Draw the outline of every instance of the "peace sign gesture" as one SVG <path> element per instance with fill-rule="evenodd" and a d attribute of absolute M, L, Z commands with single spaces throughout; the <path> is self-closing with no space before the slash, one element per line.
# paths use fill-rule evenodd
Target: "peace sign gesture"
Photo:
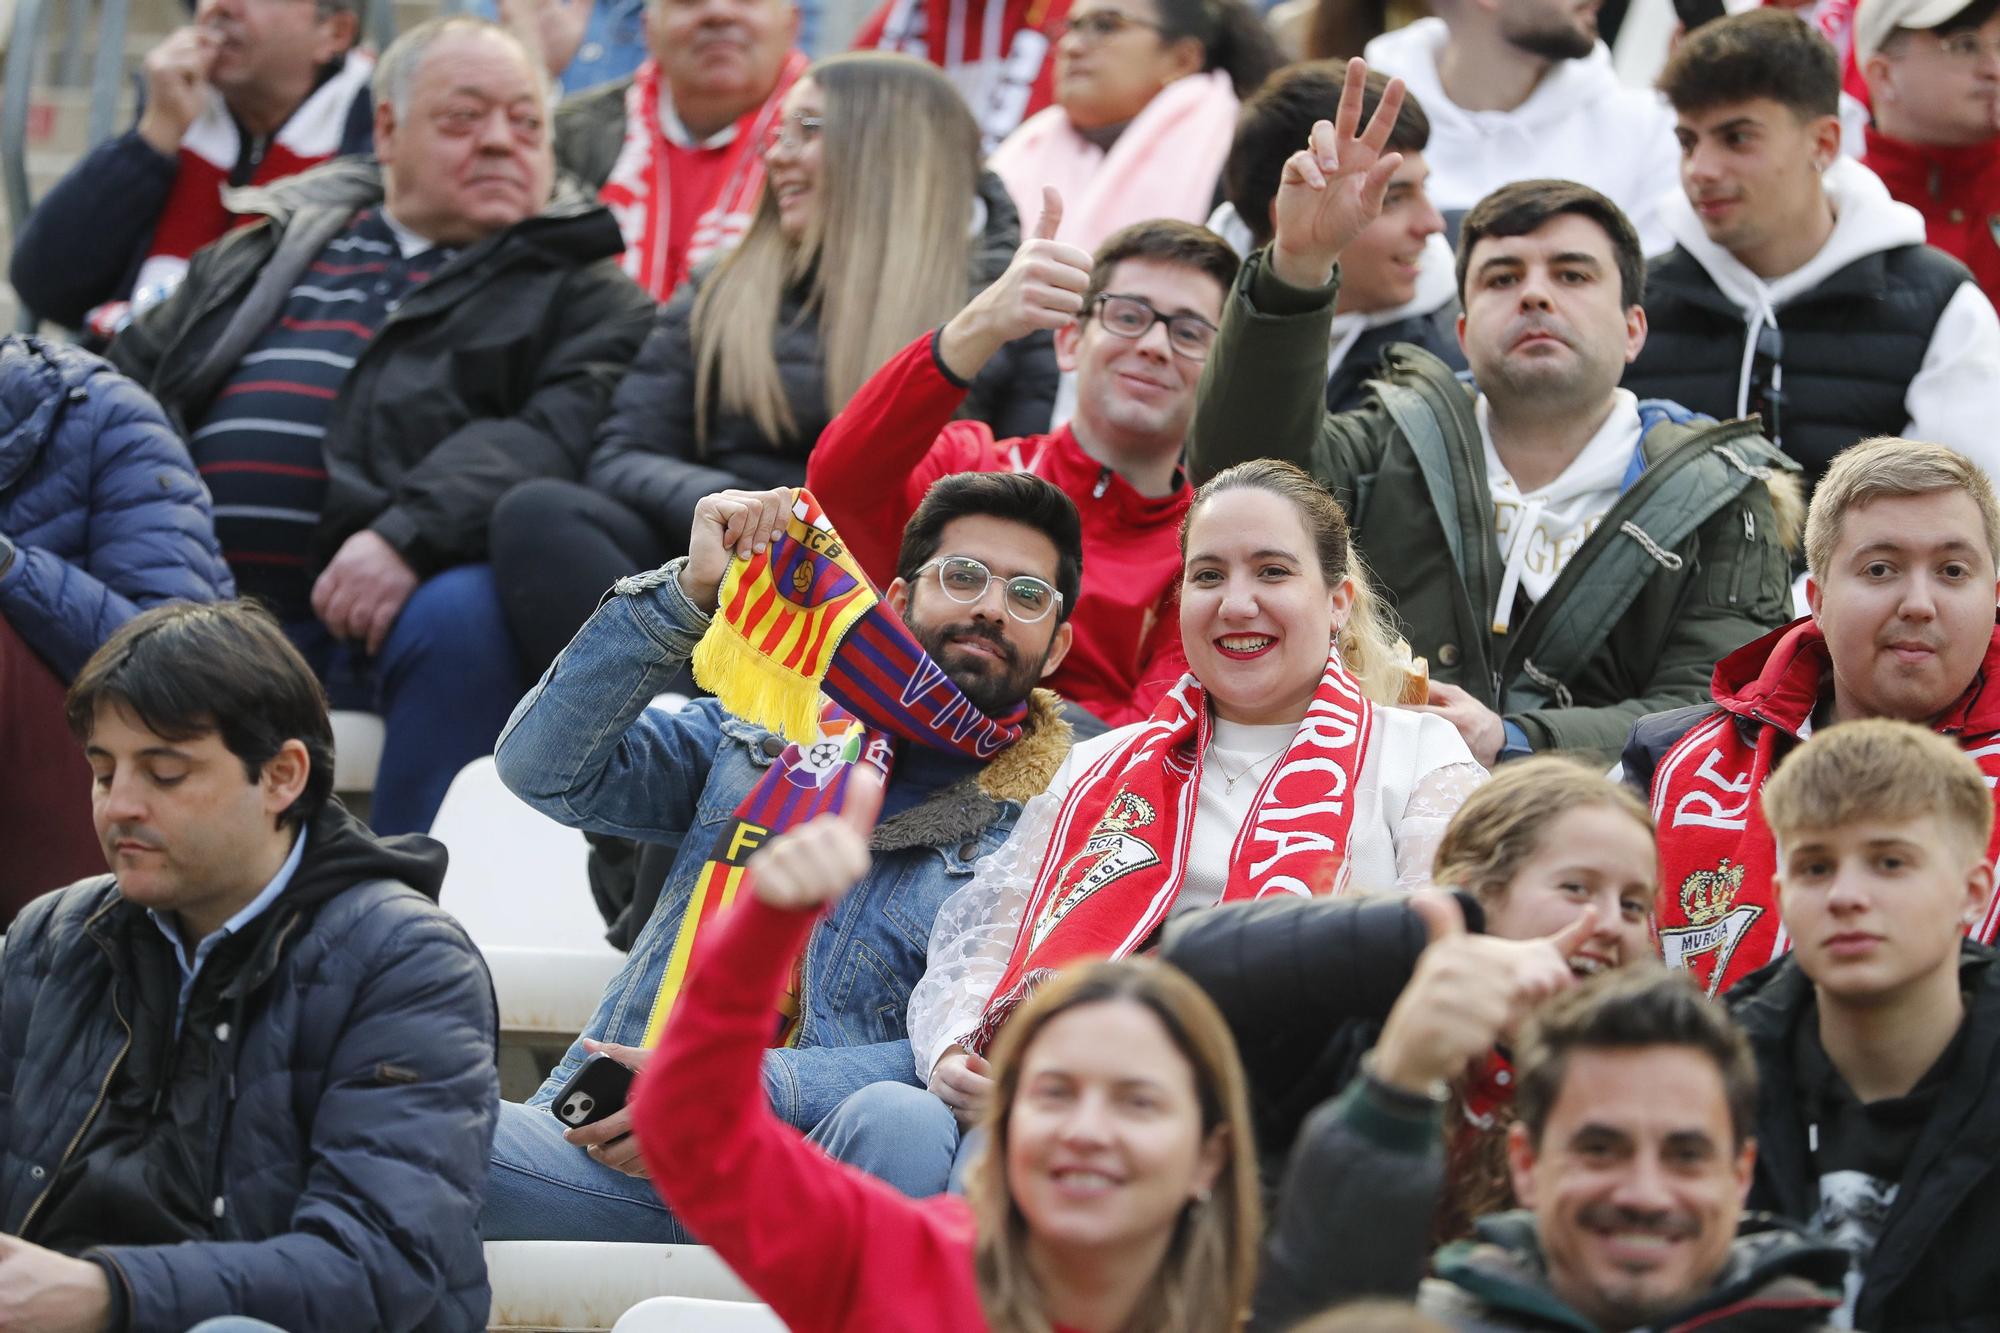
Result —
<path fill-rule="evenodd" d="M 1326 283 L 1342 250 L 1380 214 L 1389 179 L 1402 163 L 1402 154 L 1383 151 L 1397 120 L 1406 93 L 1401 79 L 1390 80 L 1368 126 L 1357 135 L 1367 72 L 1366 63 L 1359 56 L 1349 61 L 1335 121 L 1315 123 L 1307 148 L 1293 154 L 1284 165 L 1275 205 L 1275 236 L 1269 260 L 1277 277 L 1295 286 L 1318 287 Z"/>

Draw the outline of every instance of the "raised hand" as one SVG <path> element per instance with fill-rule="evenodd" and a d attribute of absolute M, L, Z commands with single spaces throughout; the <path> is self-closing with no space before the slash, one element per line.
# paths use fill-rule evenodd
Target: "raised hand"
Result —
<path fill-rule="evenodd" d="M 970 380 L 1003 345 L 1041 329 L 1057 330 L 1080 317 L 1093 263 L 1089 251 L 1055 240 L 1064 213 L 1060 193 L 1052 187 L 1044 187 L 1042 212 L 1030 236 L 1022 242 L 1007 270 L 960 311 L 941 333 L 937 350 L 946 367 L 961 380 Z"/>
<path fill-rule="evenodd" d="M 167 157 L 175 156 L 189 128 L 202 110 L 208 87 L 208 75 L 222 40 L 214 30 L 190 24 L 175 31 L 146 55 L 143 64 L 147 85 L 146 104 L 136 130 L 148 144 Z"/>
<path fill-rule="evenodd" d="M 789 487 L 767 491 L 727 490 L 704 497 L 696 506 L 689 539 L 688 558 L 680 573 L 681 590 L 698 609 L 712 614 L 718 605 L 720 586 L 732 558 L 747 559 L 766 548 L 789 520 L 796 497 Z"/>
<path fill-rule="evenodd" d="M 757 898 L 769 906 L 798 911 L 815 910 L 840 898 L 864 877 L 870 865 L 869 839 L 881 809 L 884 784 L 879 772 L 864 760 L 856 763 L 847 780 L 844 806 L 838 814 L 822 815 L 770 841 L 751 858 L 745 871 Z"/>
<path fill-rule="evenodd" d="M 1367 68 L 1365 62 L 1359 56 L 1349 61 L 1335 121 L 1315 123 L 1308 145 L 1285 162 L 1275 203 L 1275 236 L 1269 258 L 1275 276 L 1295 286 L 1317 287 L 1326 283 L 1340 254 L 1353 239 L 1380 215 L 1389 179 L 1402 163 L 1402 154 L 1383 152 L 1405 99 L 1402 80 L 1391 79 L 1367 127 L 1358 132 Z"/>

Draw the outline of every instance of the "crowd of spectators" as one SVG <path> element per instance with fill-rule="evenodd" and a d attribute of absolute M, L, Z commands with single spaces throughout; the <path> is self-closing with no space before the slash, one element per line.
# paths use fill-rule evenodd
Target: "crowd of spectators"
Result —
<path fill-rule="evenodd" d="M 24 303 L 72 337 L 0 336 L 0 1325 L 38 1329 L 245 1333 L 484 1328 L 491 1300 L 482 1240 L 705 1243 L 793 1330 L 2000 1330 L 2000 827 L 2000 315 L 2000 0 L 1678 4 L 1643 84 L 1606 41 L 1652 30 L 1643 0 L 1434 0 L 1428 17 L 1332 0 L 885 0 L 846 53 L 822 52 L 820 7 L 786 0 L 500 0 L 365 50 L 354 0 L 205 0 L 144 59 L 136 124 L 82 156 L 27 219 L 9 268 Z M 596 905 L 623 960 L 584 1029 L 525 1102 L 501 1099 L 494 983 L 441 889 L 449 850 L 427 834 L 455 776 L 487 755 L 515 797 L 587 837 Z M 335 795 L 333 709 L 378 714 L 386 739 L 365 807 Z M 573 1091 L 606 1069 L 636 1077 L 592 1116 Z"/>

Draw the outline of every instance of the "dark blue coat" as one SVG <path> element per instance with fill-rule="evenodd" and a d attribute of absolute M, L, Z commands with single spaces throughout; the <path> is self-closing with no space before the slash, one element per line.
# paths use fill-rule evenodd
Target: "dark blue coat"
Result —
<path fill-rule="evenodd" d="M 165 1173 L 189 1166 L 215 1192 L 202 1237 L 180 1244 L 112 1245 L 84 1251 L 112 1268 L 131 1333 L 181 1333 L 205 1319 L 233 1312 L 275 1323 L 293 1333 L 474 1333 L 485 1328 L 491 1295 L 477 1226 L 497 1108 L 497 1008 L 484 962 L 460 925 L 433 902 L 446 866 L 443 846 L 423 837 L 377 839 L 334 802 L 312 820 L 302 860 L 286 890 L 243 930 L 256 941 L 232 973 L 197 982 L 197 993 L 221 983 L 227 1033 L 202 1024 L 193 1005 L 179 1043 L 206 1042 L 205 1114 L 175 1115 L 175 1123 L 203 1125 L 203 1139 L 153 1162 Z M 133 951 L 165 946 L 156 926 L 103 875 L 37 899 L 18 916 L 0 954 L 0 1231 L 36 1240 L 68 1161 L 97 1144 L 96 1130 L 135 1066 L 163 1064 L 163 1027 L 141 1019 L 157 1008 Z M 165 1089 L 169 1100 L 190 1095 L 182 1079 Z"/>
<path fill-rule="evenodd" d="M 181 441 L 152 397 L 101 359 L 68 346 L 9 335 L 0 338 L 0 616 L 65 680 L 126 620 L 154 603 L 179 599 L 207 601 L 234 596 L 234 584 L 216 543 L 209 497 Z"/>

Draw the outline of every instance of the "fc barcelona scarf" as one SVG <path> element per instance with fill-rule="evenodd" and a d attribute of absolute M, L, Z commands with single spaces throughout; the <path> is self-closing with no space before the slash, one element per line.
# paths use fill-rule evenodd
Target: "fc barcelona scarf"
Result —
<path fill-rule="evenodd" d="M 800 489 L 786 527 L 758 555 L 732 561 L 721 587 L 718 610 L 691 661 L 696 678 L 732 714 L 784 735 L 790 744 L 741 802 L 717 836 L 686 907 L 642 1041 L 656 1044 L 680 991 L 697 938 L 735 898 L 749 855 L 776 833 L 842 808 L 853 764 L 865 760 L 887 777 L 891 763 L 890 735 L 986 761 L 1020 737 L 1026 702 L 1002 718 L 989 717 L 969 701 L 883 602 L 809 493 Z M 776 1045 L 790 1045 L 798 1035 L 798 974 L 781 1006 Z"/>
<path fill-rule="evenodd" d="M 968 1045 L 982 1054 L 1011 1012 L 1041 980 L 1066 963 L 1085 958 L 1121 958 L 1142 946 L 1168 917 L 1184 882 L 1200 782 L 1212 724 L 1206 693 L 1192 674 L 1183 677 L 1130 739 L 1086 769 L 1066 795 L 1004 972 Z M 1354 808 L 1375 719 L 1375 708 L 1332 652 L 1304 719 L 1286 752 L 1266 777 L 1231 848 L 1224 903 L 1284 893 L 1307 896 L 1338 892 L 1346 887 Z"/>

